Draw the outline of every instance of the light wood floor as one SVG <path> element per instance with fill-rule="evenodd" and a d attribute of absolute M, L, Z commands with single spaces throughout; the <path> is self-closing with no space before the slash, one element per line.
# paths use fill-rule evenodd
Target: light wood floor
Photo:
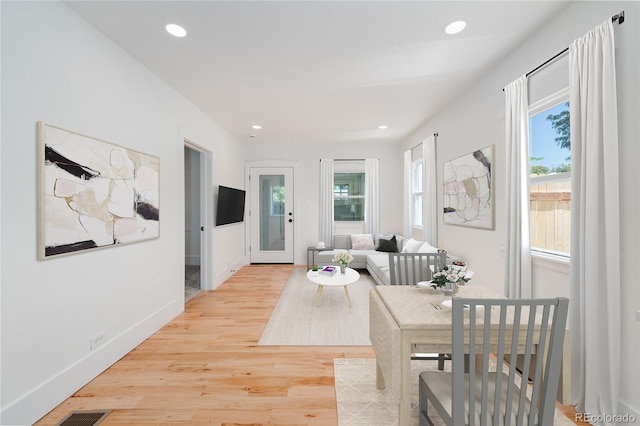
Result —
<path fill-rule="evenodd" d="M 375 357 L 371 347 L 327 347 L 257 346 L 258 341 L 291 271 L 292 265 L 251 265 L 243 268 L 214 291 L 202 293 L 188 302 L 184 312 L 40 420 L 36 425 L 53 425 L 74 410 L 113 409 L 102 424 L 152 425 L 163 424 L 190 425 L 337 425 L 333 369 L 333 359 L 344 357 Z M 561 407 L 562 411 L 573 420 L 573 406 Z"/>

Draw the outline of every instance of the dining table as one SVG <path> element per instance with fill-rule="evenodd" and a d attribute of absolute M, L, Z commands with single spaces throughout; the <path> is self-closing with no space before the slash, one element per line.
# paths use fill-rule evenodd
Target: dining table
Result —
<path fill-rule="evenodd" d="M 376 385 L 378 389 L 388 389 L 393 402 L 398 404 L 399 425 L 411 424 L 411 358 L 413 353 L 427 353 L 450 354 L 452 350 L 452 318 L 450 306 L 451 296 L 439 290 L 424 286 L 398 285 L 394 286 L 377 286 L 369 291 L 369 330 L 370 338 L 376 357 Z M 565 405 L 570 403 L 570 335 L 567 330 L 564 342 L 560 384 L 558 392 L 558 401 Z M 488 287 L 467 284 L 459 287 L 455 296 L 471 298 L 505 298 L 502 294 Z"/>

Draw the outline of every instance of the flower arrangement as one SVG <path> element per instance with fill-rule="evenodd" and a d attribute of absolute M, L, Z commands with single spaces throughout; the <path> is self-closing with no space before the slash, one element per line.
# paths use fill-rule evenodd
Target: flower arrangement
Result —
<path fill-rule="evenodd" d="M 466 271 L 459 267 L 444 266 L 442 270 L 437 272 L 432 275 L 431 286 L 434 288 L 438 288 L 451 287 L 449 283 L 459 284 L 468 282 L 472 277 L 467 275 Z"/>
<path fill-rule="evenodd" d="M 349 252 L 345 251 L 341 251 L 334 255 L 333 260 L 333 262 L 337 262 L 343 265 L 346 265 L 353 261 L 353 257 Z"/>

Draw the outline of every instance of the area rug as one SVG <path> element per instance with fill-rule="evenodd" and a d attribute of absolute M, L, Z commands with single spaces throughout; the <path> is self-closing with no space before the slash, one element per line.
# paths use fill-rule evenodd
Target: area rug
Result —
<path fill-rule="evenodd" d="M 334 360 L 335 387 L 337 402 L 338 426 L 398 426 L 398 420 L 397 405 L 392 403 L 388 390 L 377 390 L 375 383 L 376 373 L 375 358 L 341 358 Z M 412 376 L 414 380 L 412 387 L 412 424 L 403 426 L 418 426 L 418 377 L 421 372 L 429 370 L 437 371 L 437 361 L 412 361 Z M 573 422 L 562 413 L 556 410 L 554 422 L 555 426 L 574 426 Z M 430 404 L 428 410 L 435 426 L 444 425 L 443 421 L 438 417 L 434 408 Z M 446 362 L 444 371 L 450 371 L 451 362 Z"/>
<path fill-rule="evenodd" d="M 349 307 L 343 287 L 324 287 L 318 306 L 316 306 L 317 285 L 306 278 L 307 271 L 303 268 L 294 268 L 257 345 L 307 345 L 330 346 L 371 346 L 369 338 L 369 290 L 375 287 L 375 282 L 366 271 L 361 271 L 359 280 L 348 286 L 352 307 Z"/>

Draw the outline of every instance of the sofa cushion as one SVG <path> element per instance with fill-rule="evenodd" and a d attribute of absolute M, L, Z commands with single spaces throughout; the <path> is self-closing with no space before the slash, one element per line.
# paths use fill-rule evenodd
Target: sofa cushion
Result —
<path fill-rule="evenodd" d="M 388 255 L 380 253 L 378 254 L 370 254 L 367 258 L 367 268 L 372 275 L 376 277 L 378 282 L 383 285 L 389 285 L 390 282 L 389 265 Z"/>
<path fill-rule="evenodd" d="M 351 234 L 351 245 L 353 250 L 374 250 L 375 248 L 373 234 Z"/>
<path fill-rule="evenodd" d="M 360 267 L 365 268 L 367 263 L 367 256 L 373 254 L 377 253 L 376 252 L 372 250 L 358 250 L 352 249 L 348 251 L 354 258 L 354 259 L 351 263 L 351 265 L 363 265 Z"/>
<path fill-rule="evenodd" d="M 385 252 L 398 252 L 398 249 L 395 235 L 390 239 L 381 239 L 380 238 L 378 248 L 377 246 L 376 251 Z"/>
<path fill-rule="evenodd" d="M 418 251 L 422 246 L 425 242 L 424 241 L 416 240 L 412 238 L 411 238 L 407 240 L 406 241 L 402 250 L 403 253 L 417 253 Z"/>
<path fill-rule="evenodd" d="M 333 247 L 336 249 L 347 249 L 347 250 L 351 248 L 351 239 L 350 235 L 334 235 Z"/>

